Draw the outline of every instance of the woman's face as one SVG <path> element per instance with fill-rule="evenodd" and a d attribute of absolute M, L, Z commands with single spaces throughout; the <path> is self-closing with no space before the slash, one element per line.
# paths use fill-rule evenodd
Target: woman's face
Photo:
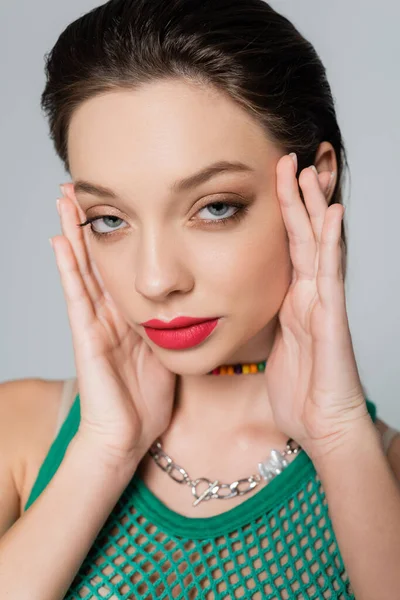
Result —
<path fill-rule="evenodd" d="M 72 183 L 83 181 L 112 190 L 113 196 L 75 189 L 77 201 L 87 218 L 99 218 L 92 225 L 98 236 L 86 228 L 90 253 L 105 286 L 123 315 L 169 369 L 177 374 L 204 374 L 219 364 L 262 360 L 271 346 L 277 314 L 290 284 L 292 272 L 287 236 L 276 192 L 276 164 L 284 152 L 269 141 L 260 125 L 233 101 L 213 89 L 176 80 L 145 84 L 140 90 L 111 92 L 86 101 L 75 111 L 69 129 L 68 146 Z M 212 334 L 199 345 L 183 350 L 161 348 L 150 340 L 140 323 L 155 318 L 168 321 L 178 316 L 221 317 Z M 247 168 L 209 171 L 208 176 L 186 185 L 178 183 L 214 164 L 223 162 L 240 163 Z"/>

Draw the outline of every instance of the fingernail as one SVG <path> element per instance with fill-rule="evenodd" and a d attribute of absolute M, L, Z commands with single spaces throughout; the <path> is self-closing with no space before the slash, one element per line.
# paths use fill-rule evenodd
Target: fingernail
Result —
<path fill-rule="evenodd" d="M 313 164 L 310 168 L 314 171 L 318 178 L 318 172 L 315 166 Z"/>
<path fill-rule="evenodd" d="M 61 191 L 62 195 L 66 195 L 64 184 L 60 184 L 59 187 Z"/>
<path fill-rule="evenodd" d="M 294 153 L 290 153 L 289 156 L 291 156 L 292 159 L 295 165 L 295 169 L 297 174 L 298 163 L 297 156 L 297 154 L 293 152 Z"/>
<path fill-rule="evenodd" d="M 49 238 L 49 242 L 52 248 L 54 249 L 53 244 L 52 238 Z"/>
<path fill-rule="evenodd" d="M 57 208 L 59 215 L 61 215 L 60 208 L 60 199 L 58 198 L 56 202 Z"/>

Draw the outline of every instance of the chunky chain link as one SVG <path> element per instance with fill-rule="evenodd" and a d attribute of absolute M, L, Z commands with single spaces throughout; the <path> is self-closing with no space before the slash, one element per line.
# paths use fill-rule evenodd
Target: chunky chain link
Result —
<path fill-rule="evenodd" d="M 193 506 L 197 506 L 202 500 L 219 499 L 228 499 L 246 494 L 255 488 L 264 479 L 268 482 L 281 473 L 289 464 L 285 456 L 299 453 L 302 449 L 293 439 L 289 438 L 286 444 L 286 448 L 281 452 L 274 450 L 271 451 L 270 456 L 267 460 L 258 464 L 259 473 L 235 481 L 230 484 L 224 484 L 216 480 L 212 482 L 208 478 L 202 477 L 192 480 L 185 469 L 174 462 L 170 456 L 165 453 L 159 440 L 154 443 L 148 451 L 159 467 L 163 470 L 173 479 L 177 482 L 191 486 L 193 495 L 195 499 Z M 197 492 L 197 486 L 203 482 L 207 485 L 205 489 L 200 495 Z M 227 490 L 227 493 L 219 493 L 223 490 Z"/>

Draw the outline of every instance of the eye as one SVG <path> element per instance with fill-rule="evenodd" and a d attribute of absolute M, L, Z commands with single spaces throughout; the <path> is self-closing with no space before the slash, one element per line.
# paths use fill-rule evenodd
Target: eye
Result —
<path fill-rule="evenodd" d="M 79 224 L 80 228 L 90 224 L 91 232 L 96 236 L 100 237 L 108 235 L 113 233 L 113 231 L 116 231 L 121 228 L 118 228 L 115 226 L 119 224 L 119 222 L 124 223 L 124 220 L 112 215 L 102 215 L 104 216 L 93 217 L 88 219 L 83 223 Z M 111 226 L 111 231 L 106 229 L 106 230 L 100 228 L 98 229 L 93 226 L 93 224 L 98 222 L 106 226 Z M 111 225 L 106 225 L 105 221 L 111 221 Z"/>
<path fill-rule="evenodd" d="M 198 214 L 209 209 L 216 218 L 206 219 L 195 219 L 203 224 L 214 226 L 225 225 L 234 220 L 238 221 L 249 211 L 249 206 L 246 204 L 235 202 L 216 201 L 205 206 L 196 213 Z M 117 231 L 124 228 L 118 227 L 119 223 L 124 223 L 125 221 L 113 215 L 103 215 L 87 219 L 84 223 L 78 224 L 79 228 L 89 225 L 93 235 L 99 238 L 105 238 Z M 97 226 L 93 227 L 96 222 L 112 229 L 103 229 Z M 112 222 L 107 224 L 106 221 Z M 227 211 L 228 215 L 226 216 Z"/>
<path fill-rule="evenodd" d="M 204 223 L 213 225 L 226 224 L 232 220 L 239 220 L 246 213 L 249 208 L 246 204 L 221 201 L 217 201 L 207 205 L 198 211 L 199 214 L 204 211 L 210 211 L 215 218 L 211 219 L 198 219 Z"/>

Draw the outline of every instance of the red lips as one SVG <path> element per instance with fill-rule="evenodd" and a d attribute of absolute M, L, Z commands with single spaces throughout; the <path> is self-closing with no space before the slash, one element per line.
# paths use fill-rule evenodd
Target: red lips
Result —
<path fill-rule="evenodd" d="M 167 322 L 162 321 L 157 319 L 153 319 L 140 324 L 144 326 L 156 329 L 175 329 L 180 328 L 187 327 L 201 323 L 214 320 L 219 317 L 201 318 L 183 317 L 179 317 Z"/>
<path fill-rule="evenodd" d="M 144 325 L 144 329 L 149 339 L 154 343 L 163 348 L 171 350 L 183 350 L 197 346 L 206 340 L 218 325 L 220 319 L 218 318 L 206 321 L 197 319 L 185 318 L 180 317 L 168 323 L 156 320 L 147 322 L 159 326 L 161 322 L 162 328 L 157 328 Z M 185 326 L 177 327 L 177 324 L 185 324 Z M 187 325 L 188 322 L 192 324 Z"/>

